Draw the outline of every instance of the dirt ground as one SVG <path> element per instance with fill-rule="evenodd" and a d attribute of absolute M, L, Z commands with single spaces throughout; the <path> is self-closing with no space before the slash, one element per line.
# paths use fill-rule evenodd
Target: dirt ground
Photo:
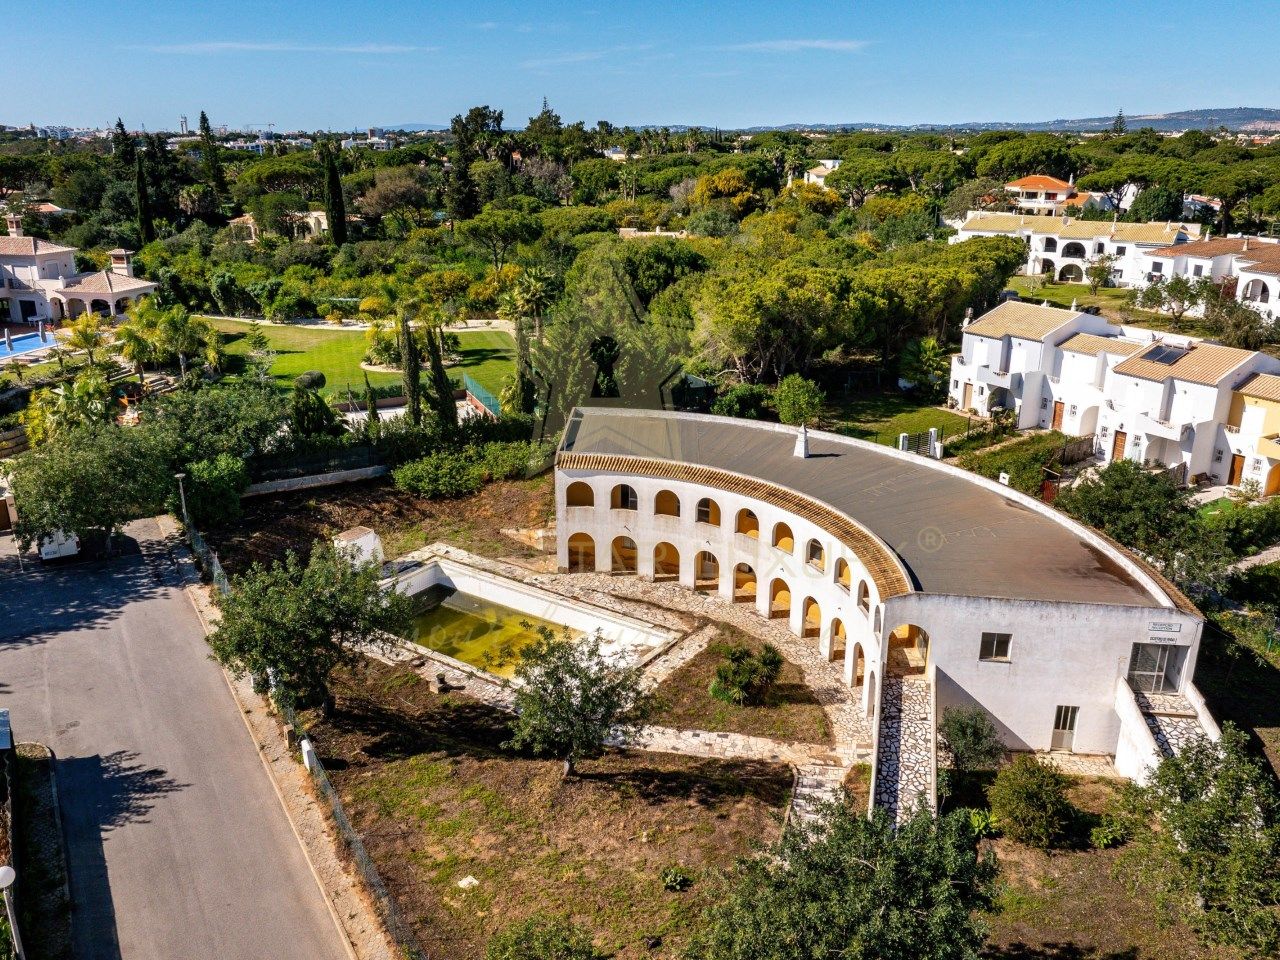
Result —
<path fill-rule="evenodd" d="M 731 644 L 744 645 L 756 653 L 762 647 L 761 641 L 731 627 L 721 625 L 719 637 L 660 684 L 655 692 L 662 703 L 654 723 L 675 728 L 739 733 L 793 742 L 833 744 L 834 740 L 824 710 L 805 682 L 800 667 L 785 660 L 779 679 L 770 692 L 765 703 L 757 706 L 737 706 L 717 699 L 708 692 L 717 668 L 724 660 L 724 651 Z"/>
<path fill-rule="evenodd" d="M 229 574 L 241 573 L 253 563 L 282 559 L 289 549 L 305 555 L 316 540 L 330 537 L 346 529 L 363 524 L 381 535 L 388 560 L 439 539 L 478 554 L 495 557 L 533 555 L 531 550 L 499 532 L 505 528 L 534 528 L 546 525 L 554 518 L 553 483 L 550 473 L 530 480 L 490 483 L 474 495 L 456 500 L 430 501 L 396 489 L 389 478 L 275 496 L 256 497 L 245 501 L 243 519 L 224 531 L 211 531 L 207 536 Z"/>
<path fill-rule="evenodd" d="M 562 783 L 559 763 L 514 755 L 500 748 L 507 735 L 505 716 L 457 694 L 436 695 L 415 674 L 378 664 L 361 676 L 345 675 L 337 687 L 338 707 L 331 720 L 313 726 L 314 740 L 350 815 L 386 882 L 431 955 L 465 960 L 483 956 L 486 941 L 500 928 L 538 912 L 566 913 L 595 933 L 598 946 L 620 958 L 677 957 L 711 894 L 713 875 L 759 845 L 776 842 L 791 786 L 791 771 L 780 765 L 715 761 L 639 752 L 613 752 L 582 765 L 580 775 Z M 664 869 L 679 866 L 693 881 L 685 892 L 666 891 L 660 878 Z M 479 882 L 467 889 L 458 885 L 469 876 Z"/>
<path fill-rule="evenodd" d="M 1202 947 L 1188 926 L 1166 922 L 1150 899 L 1134 893 L 1114 871 L 1121 850 L 1078 849 L 1044 853 L 1001 838 L 992 843 L 1001 867 L 1000 911 L 988 918 L 992 937 L 983 957 L 1007 960 L 1239 960 L 1235 951 Z M 1112 780 L 1080 780 L 1070 791 L 1072 803 L 1087 814 L 1100 814 L 1116 786 Z"/>

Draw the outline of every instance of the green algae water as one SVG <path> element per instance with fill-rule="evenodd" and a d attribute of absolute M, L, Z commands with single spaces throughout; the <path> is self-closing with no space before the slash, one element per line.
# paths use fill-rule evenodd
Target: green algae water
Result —
<path fill-rule="evenodd" d="M 503 678 L 513 676 L 523 648 L 538 639 L 537 627 L 548 627 L 558 636 L 564 633 L 565 628 L 557 624 L 464 594 L 434 588 L 424 594 L 424 609 L 415 619 L 414 642 Z"/>

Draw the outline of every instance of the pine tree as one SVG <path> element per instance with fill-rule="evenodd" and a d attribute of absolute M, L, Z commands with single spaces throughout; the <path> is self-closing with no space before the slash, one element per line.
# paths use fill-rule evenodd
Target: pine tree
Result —
<path fill-rule="evenodd" d="M 142 155 L 138 154 L 135 159 L 135 197 L 138 232 L 142 244 L 151 243 L 155 238 L 155 230 L 144 163 Z"/>
<path fill-rule="evenodd" d="M 137 154 L 134 138 L 126 129 L 121 118 L 117 118 L 111 137 L 113 159 L 116 166 L 124 175 L 134 166 Z"/>
<path fill-rule="evenodd" d="M 343 246 L 348 240 L 344 195 L 336 155 L 332 145 L 327 141 L 322 141 L 324 175 L 324 202 L 331 240 L 337 246 Z"/>
<path fill-rule="evenodd" d="M 1127 129 L 1127 123 L 1122 109 L 1118 111 L 1112 123 L 1111 132 L 1116 135 L 1123 135 Z"/>

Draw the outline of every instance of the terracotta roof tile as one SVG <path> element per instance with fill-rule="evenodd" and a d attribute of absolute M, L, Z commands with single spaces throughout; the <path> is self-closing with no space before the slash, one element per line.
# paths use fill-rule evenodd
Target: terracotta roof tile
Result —
<path fill-rule="evenodd" d="M 64 246 L 30 236 L 7 236 L 0 236 L 0 256 L 32 256 L 38 254 L 46 254 L 66 252 L 72 252 L 77 248 Z"/>
<path fill-rule="evenodd" d="M 999 305 L 964 328 L 963 333 L 996 338 L 1012 336 L 1039 341 L 1079 314 L 1076 312 L 1059 308 L 1042 306 L 1023 301 L 1008 300 Z"/>
<path fill-rule="evenodd" d="M 1054 177 L 1045 175 L 1029 175 L 1006 184 L 1006 188 L 1037 191 L 1058 191 L 1073 192 L 1075 188 L 1072 184 Z"/>
<path fill-rule="evenodd" d="M 155 289 L 155 284 L 142 278 L 130 277 L 104 270 L 92 273 L 65 278 L 62 284 L 62 290 L 71 295 L 99 293 L 128 293 Z"/>
<path fill-rule="evenodd" d="M 1249 378 L 1235 391 L 1244 396 L 1269 401 L 1280 402 L 1280 375 L 1259 373 Z"/>
<path fill-rule="evenodd" d="M 1212 386 L 1218 384 L 1231 372 L 1255 355 L 1251 351 L 1203 342 L 1195 342 L 1183 349 L 1182 353 L 1170 362 L 1160 362 L 1153 359 L 1169 348 L 1178 349 L 1173 345 L 1158 341 L 1113 367 L 1114 372 L 1147 380 L 1162 382 L 1171 378 L 1193 383 Z"/>
<path fill-rule="evenodd" d="M 1061 349 L 1096 356 L 1101 353 L 1128 356 L 1143 348 L 1145 344 L 1121 338 L 1084 333 L 1077 333 L 1059 345 Z"/>

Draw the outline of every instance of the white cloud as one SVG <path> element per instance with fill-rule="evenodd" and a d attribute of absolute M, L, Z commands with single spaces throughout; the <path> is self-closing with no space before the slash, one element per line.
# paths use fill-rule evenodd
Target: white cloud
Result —
<path fill-rule="evenodd" d="M 377 43 L 363 43 L 334 45 L 291 42 L 206 41 L 186 43 L 154 45 L 143 48 L 159 53 L 203 55 L 229 53 L 324 53 L 347 54 L 398 54 L 430 50 L 439 48 Z"/>
<path fill-rule="evenodd" d="M 870 41 L 837 39 L 779 39 L 736 44 L 727 46 L 722 49 L 745 52 L 759 52 L 788 53 L 808 51 L 858 52 L 867 47 Z"/>
<path fill-rule="evenodd" d="M 616 54 L 640 52 L 652 49 L 652 44 L 637 44 L 613 47 L 605 50 L 578 51 L 523 61 L 518 65 L 522 68 L 535 70 L 587 62 L 599 61 Z"/>

